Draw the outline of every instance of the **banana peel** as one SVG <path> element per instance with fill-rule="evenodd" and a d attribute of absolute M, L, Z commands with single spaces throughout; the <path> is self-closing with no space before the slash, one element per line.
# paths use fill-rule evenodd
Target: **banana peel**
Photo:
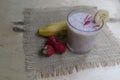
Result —
<path fill-rule="evenodd" d="M 38 32 L 39 35 L 44 37 L 48 37 L 53 35 L 57 35 L 59 33 L 63 34 L 64 35 L 65 35 L 68 28 L 66 20 L 62 20 L 64 21 L 55 22 L 47 25 L 39 29 Z"/>

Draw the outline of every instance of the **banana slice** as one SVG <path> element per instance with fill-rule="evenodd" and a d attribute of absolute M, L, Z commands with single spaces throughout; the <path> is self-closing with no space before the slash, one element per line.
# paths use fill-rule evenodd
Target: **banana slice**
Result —
<path fill-rule="evenodd" d="M 99 26 L 102 22 L 103 20 L 105 25 L 106 23 L 106 22 L 110 21 L 109 20 L 109 12 L 105 10 L 99 10 L 96 14 L 94 18 L 95 23 L 99 24 Z"/>

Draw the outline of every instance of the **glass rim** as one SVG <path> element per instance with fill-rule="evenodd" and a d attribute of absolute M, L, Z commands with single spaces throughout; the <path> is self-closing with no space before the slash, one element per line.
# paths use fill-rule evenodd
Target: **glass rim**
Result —
<path fill-rule="evenodd" d="M 103 24 L 98 26 L 102 26 L 101 27 L 95 30 L 91 31 L 86 31 L 75 28 L 77 27 L 72 26 L 72 25 L 69 21 L 69 16 L 74 12 L 78 10 L 72 10 L 72 11 L 68 13 L 67 18 L 67 23 L 76 30 L 84 32 L 95 32 L 100 30 L 104 25 L 104 23 L 103 19 L 101 24 Z M 86 11 L 85 13 L 87 13 Z M 80 13 L 81 13 L 81 12 L 80 11 Z"/>

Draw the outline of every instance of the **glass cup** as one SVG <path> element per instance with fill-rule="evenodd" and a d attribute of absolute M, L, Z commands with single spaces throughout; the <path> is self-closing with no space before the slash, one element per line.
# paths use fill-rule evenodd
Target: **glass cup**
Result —
<path fill-rule="evenodd" d="M 95 30 L 91 31 L 86 31 L 78 29 L 74 26 L 73 27 L 69 20 L 69 16 L 70 18 L 73 14 L 80 13 L 82 12 L 78 10 L 76 10 L 71 12 L 70 12 L 67 17 L 67 22 L 68 26 L 67 37 L 68 43 L 67 41 L 67 46 L 69 49 L 71 51 L 75 53 L 81 54 L 82 53 L 87 53 L 92 50 L 92 49 L 94 46 L 96 36 L 100 30 L 101 30 L 104 25 L 103 20 L 102 22 L 99 26 L 99 28 Z"/>

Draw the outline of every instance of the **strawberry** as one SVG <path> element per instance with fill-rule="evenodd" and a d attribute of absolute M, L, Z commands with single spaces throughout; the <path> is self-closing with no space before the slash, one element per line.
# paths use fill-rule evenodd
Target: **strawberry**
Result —
<path fill-rule="evenodd" d="M 54 48 L 56 52 L 61 54 L 65 52 L 66 48 L 66 44 L 63 42 L 57 42 L 54 44 Z"/>
<path fill-rule="evenodd" d="M 91 22 L 89 21 L 87 21 L 83 24 L 86 25 L 87 25 Z"/>
<path fill-rule="evenodd" d="M 58 33 L 56 36 L 58 37 L 59 41 L 64 41 L 66 36 L 61 33 Z"/>
<path fill-rule="evenodd" d="M 46 44 L 51 45 L 52 45 L 57 42 L 59 41 L 57 40 L 59 40 L 57 36 L 50 36 L 46 42 Z"/>
<path fill-rule="evenodd" d="M 50 45 L 45 45 L 45 47 L 43 47 L 41 53 L 47 57 L 52 56 L 55 52 L 54 48 Z"/>

